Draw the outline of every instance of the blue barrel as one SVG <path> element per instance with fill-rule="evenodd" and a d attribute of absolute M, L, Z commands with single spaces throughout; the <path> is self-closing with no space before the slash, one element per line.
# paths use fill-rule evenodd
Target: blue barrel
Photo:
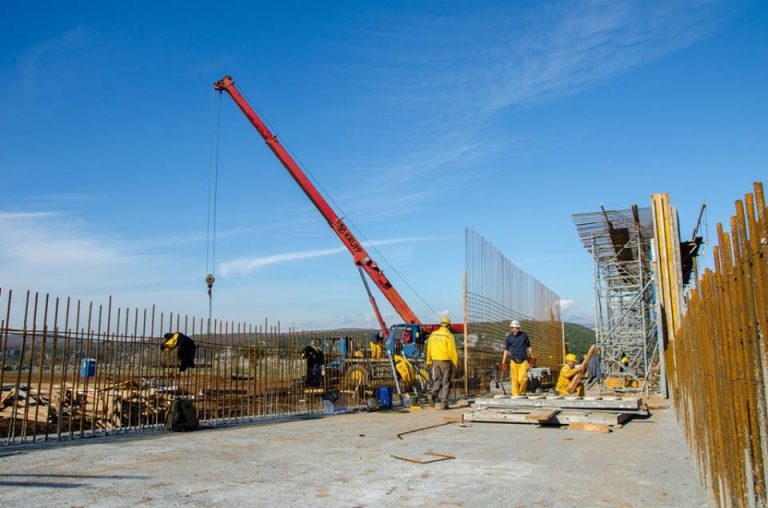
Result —
<path fill-rule="evenodd" d="M 81 377 L 94 377 L 96 372 L 96 359 L 92 358 L 86 358 L 81 361 L 81 371 L 80 373 Z"/>
<path fill-rule="evenodd" d="M 377 398 L 379 402 L 381 409 L 388 409 L 392 407 L 392 391 L 391 387 L 386 386 L 382 387 L 377 387 Z"/>

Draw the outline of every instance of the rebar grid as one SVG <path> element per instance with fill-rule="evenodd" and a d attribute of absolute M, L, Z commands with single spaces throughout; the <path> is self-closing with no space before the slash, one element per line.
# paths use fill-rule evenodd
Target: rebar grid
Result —
<path fill-rule="evenodd" d="M 711 489 L 715 502 L 721 506 L 765 506 L 767 502 L 768 462 L 767 364 L 766 333 L 768 329 L 768 221 L 762 184 L 754 183 L 754 193 L 735 203 L 736 213 L 731 220 L 731 232 L 725 232 L 721 224 L 717 225 L 718 245 L 714 247 L 714 268 L 705 270 L 696 289 L 691 289 L 684 314 L 671 312 L 677 304 L 674 292 L 665 287 L 664 301 L 669 325 L 667 358 L 672 395 L 685 436 L 696 457 L 703 482 Z M 679 272 L 679 256 L 662 258 L 667 273 Z M 663 198 L 658 207 L 663 218 L 674 215 Z"/>
<path fill-rule="evenodd" d="M 106 306 L 28 291 L 20 293 L 0 288 L 0 374 L 0 443 L 5 444 L 77 438 L 88 436 L 163 428 L 166 410 L 177 396 L 193 400 L 202 423 L 212 425 L 322 412 L 332 408 L 365 406 L 379 386 L 394 386 L 389 361 L 370 358 L 366 331 L 280 332 L 280 323 L 270 324 L 268 320 L 259 325 L 197 318 L 159 311 L 155 306 L 147 309 L 113 307 L 111 298 Z M 179 373 L 176 351 L 161 352 L 162 334 L 178 331 L 190 336 L 197 344 L 196 367 Z M 305 354 L 308 345 L 323 353 L 322 359 L 313 366 Z M 89 359 L 95 360 L 95 371 L 89 372 L 86 366 Z"/>
<path fill-rule="evenodd" d="M 539 281 L 510 262 L 493 244 L 471 229 L 465 229 L 466 251 L 466 315 L 469 379 L 472 386 L 486 389 L 491 379 L 499 379 L 500 360 L 504 347 L 504 340 L 509 331 L 510 320 L 520 320 L 521 329 L 528 334 L 539 366 L 551 368 L 553 380 L 563 363 L 563 343 L 562 324 L 560 320 L 560 297 Z"/>

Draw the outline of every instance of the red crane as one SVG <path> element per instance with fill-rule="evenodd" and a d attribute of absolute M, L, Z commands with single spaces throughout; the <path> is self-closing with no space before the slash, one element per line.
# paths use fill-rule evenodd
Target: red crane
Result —
<path fill-rule="evenodd" d="M 422 324 L 419 319 L 393 286 L 383 272 L 350 230 L 318 191 L 295 161 L 240 93 L 231 77 L 227 76 L 213 85 L 216 90 L 227 93 L 234 101 L 276 156 L 326 220 L 329 225 L 352 255 L 354 263 L 367 274 L 406 324 Z M 382 331 L 386 334 L 387 329 L 371 292 L 363 276 L 365 286 Z M 427 325 L 424 330 L 428 332 L 437 327 L 437 325 Z"/>

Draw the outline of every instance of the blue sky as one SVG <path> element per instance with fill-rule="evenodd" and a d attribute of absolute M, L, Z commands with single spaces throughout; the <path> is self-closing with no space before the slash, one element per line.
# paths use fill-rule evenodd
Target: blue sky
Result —
<path fill-rule="evenodd" d="M 68 2 L 6 3 L 0 22 L 0 112 L 0 286 L 103 300 L 111 293 L 119 305 L 157 304 L 164 309 L 206 316 L 206 226 L 210 150 L 219 98 L 210 84 L 230 73 L 283 141 L 378 250 L 374 256 L 419 316 L 428 321 L 441 312 L 460 318 L 465 226 L 475 229 L 563 298 L 568 319 L 589 319 L 592 313 L 592 266 L 570 220 L 573 212 L 649 205 L 652 192 L 669 192 L 687 237 L 703 200 L 707 202 L 710 235 L 717 221 L 728 222 L 735 201 L 768 174 L 768 8 L 765 2 L 613 2 L 483 2 L 249 2 L 215 5 L 208 2 Z M 356 270 L 325 223 L 226 96 L 221 100 L 216 316 L 258 323 L 266 317 L 299 328 L 372 325 L 373 317 Z M 383 260 L 380 252 L 429 305 L 424 304 Z M 379 297 L 389 323 L 397 320 Z"/>

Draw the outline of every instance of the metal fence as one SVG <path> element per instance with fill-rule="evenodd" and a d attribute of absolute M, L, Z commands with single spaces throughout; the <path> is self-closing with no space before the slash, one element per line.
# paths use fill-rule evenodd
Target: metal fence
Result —
<path fill-rule="evenodd" d="M 393 386 L 392 366 L 387 360 L 371 359 L 366 330 L 280 333 L 279 327 L 265 322 L 261 325 L 202 319 L 177 314 L 160 312 L 156 309 L 114 308 L 110 299 L 106 306 L 30 292 L 0 290 L 0 444 L 71 438 L 162 428 L 168 408 L 176 397 L 192 399 L 203 423 L 218 424 L 342 410 L 367 405 L 379 386 Z M 179 331 L 191 337 L 197 345 L 195 368 L 180 372 L 176 351 L 160 351 L 164 333 Z"/>
<path fill-rule="evenodd" d="M 510 320 L 515 319 L 521 322 L 521 329 L 529 335 L 539 368 L 548 369 L 552 372 L 543 379 L 544 383 L 552 382 L 562 366 L 564 353 L 563 330 L 560 318 L 560 297 L 539 281 L 513 264 L 493 244 L 471 229 L 466 229 L 465 235 L 466 243 L 466 309 L 468 378 L 477 391 L 488 390 L 489 382 L 500 379 L 499 367 L 505 338 L 509 331 Z"/>
<path fill-rule="evenodd" d="M 712 491 L 715 501 L 722 506 L 767 506 L 766 485 L 768 481 L 768 414 L 766 410 L 768 352 L 766 346 L 768 327 L 768 218 L 762 184 L 755 183 L 753 193 L 736 202 L 736 213 L 731 220 L 731 233 L 725 232 L 721 224 L 717 225 L 718 245 L 714 247 L 714 268 L 706 270 L 701 279 L 689 293 L 685 311 L 676 317 L 666 314 L 669 329 L 667 355 L 671 391 L 685 435 L 696 457 L 703 480 Z M 663 224 L 672 215 L 666 203 L 654 196 L 654 203 Z M 676 305 L 674 295 L 667 294 L 664 300 L 668 311 Z M 680 258 L 664 258 L 670 274 Z M 674 254 L 676 249 L 659 248 L 663 258 L 666 252 Z M 678 328 L 672 324 L 680 318 Z M 670 285 L 663 285 L 665 292 Z"/>

